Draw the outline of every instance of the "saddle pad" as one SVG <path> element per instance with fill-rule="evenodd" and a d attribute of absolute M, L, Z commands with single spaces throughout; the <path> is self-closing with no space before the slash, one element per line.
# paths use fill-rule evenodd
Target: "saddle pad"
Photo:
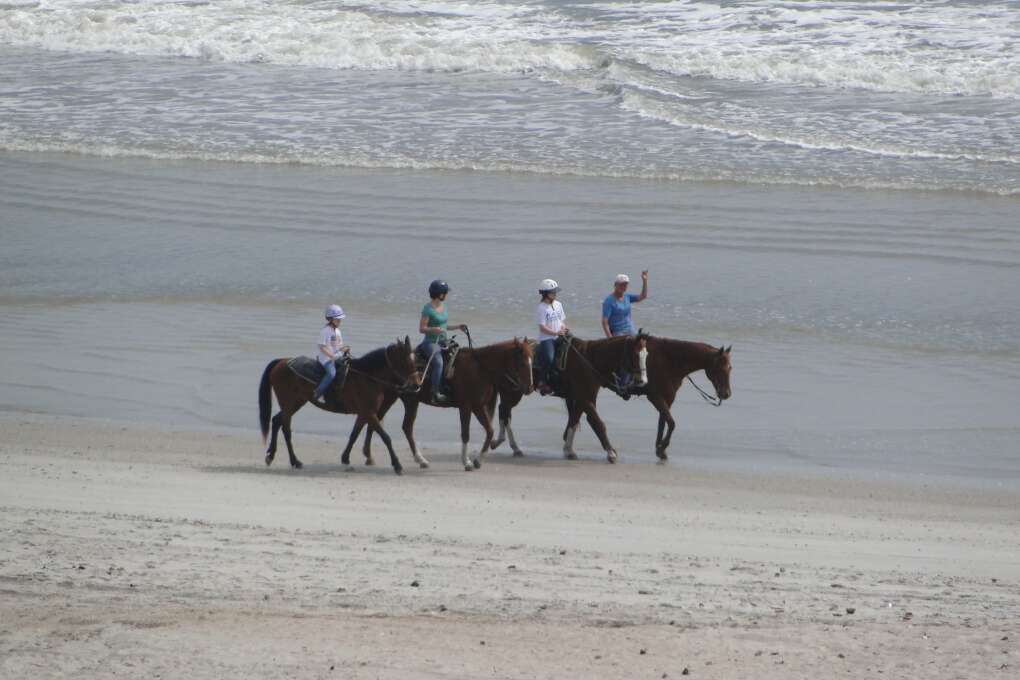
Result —
<path fill-rule="evenodd" d="M 300 356 L 289 360 L 287 363 L 288 368 L 296 375 L 302 379 L 315 385 L 319 383 L 325 374 L 325 370 L 317 359 L 306 356 Z"/>

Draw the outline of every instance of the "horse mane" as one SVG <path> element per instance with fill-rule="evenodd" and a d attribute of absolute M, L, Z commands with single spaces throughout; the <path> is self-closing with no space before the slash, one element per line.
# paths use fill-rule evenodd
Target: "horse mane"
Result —
<path fill-rule="evenodd" d="M 683 341 L 670 337 L 664 337 L 661 335 L 649 335 L 649 341 L 659 344 L 671 349 L 701 350 L 705 352 L 718 352 L 719 348 L 713 347 L 707 343 L 697 343 L 693 341 Z"/>
<path fill-rule="evenodd" d="M 372 372 L 377 371 L 383 368 L 387 365 L 386 352 L 389 347 L 382 347 L 371 351 L 361 357 L 351 360 L 351 366 L 356 369 L 363 372 Z"/>
<path fill-rule="evenodd" d="M 573 342 L 581 352 L 589 356 L 590 359 L 603 359 L 610 351 L 618 349 L 614 346 L 625 344 L 629 336 L 615 336 L 611 338 L 601 338 L 594 340 L 585 340 L 574 337 Z"/>
<path fill-rule="evenodd" d="M 669 338 L 658 336 L 649 336 L 649 342 L 663 346 L 667 351 L 672 350 L 693 354 L 702 353 L 708 354 L 718 352 L 720 348 L 711 345 L 703 342 L 688 341 Z"/>

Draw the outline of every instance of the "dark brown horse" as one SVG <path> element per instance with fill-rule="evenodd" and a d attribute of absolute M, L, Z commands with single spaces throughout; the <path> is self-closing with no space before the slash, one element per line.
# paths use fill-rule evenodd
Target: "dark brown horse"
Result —
<path fill-rule="evenodd" d="M 483 456 L 491 445 L 493 434 L 490 405 L 502 390 L 514 390 L 521 394 L 529 394 L 533 389 L 533 349 L 527 339 L 521 340 L 515 339 L 478 348 L 460 348 L 449 383 L 452 394 L 448 403 L 434 404 L 430 392 L 425 390 L 400 395 L 405 411 L 402 427 L 412 452 L 423 462 L 412 435 L 418 407 L 422 403 L 433 406 L 456 407 L 460 413 L 462 450 L 461 461 L 467 471 L 480 468 Z M 473 414 L 487 434 L 478 456 L 469 462 L 467 452 L 471 415 Z M 347 449 L 343 453 L 342 462 L 347 465 L 352 446 L 364 424 L 360 417 L 355 424 Z M 372 464 L 370 448 L 372 430 L 365 436 L 364 453 L 367 464 Z M 396 399 L 396 395 L 383 406 L 378 415 L 381 419 Z"/>
<path fill-rule="evenodd" d="M 608 462 L 615 463 L 618 455 L 608 438 L 607 430 L 596 409 L 596 403 L 599 389 L 614 384 L 614 375 L 621 370 L 635 375 L 640 373 L 640 354 L 646 347 L 647 335 L 642 332 L 635 336 L 624 336 L 588 341 L 573 337 L 567 351 L 566 364 L 560 375 L 560 394 L 565 400 L 568 412 L 568 420 L 563 437 L 564 441 L 563 452 L 567 459 L 576 460 L 577 456 L 573 449 L 573 441 L 582 415 L 586 415 L 588 421 L 606 452 Z M 511 427 L 511 411 L 519 402 L 523 395 L 519 390 L 500 394 L 499 407 L 500 436 L 490 448 L 494 448 L 503 442 L 504 431 L 508 435 L 515 455 L 522 455 L 514 439 Z M 494 399 L 488 407 L 491 414 L 495 409 L 496 403 Z M 652 353 L 649 348 L 648 355 L 649 362 Z"/>
<path fill-rule="evenodd" d="M 717 405 L 731 396 L 730 379 L 731 368 L 730 355 L 732 348 L 716 348 L 704 343 L 690 342 L 658 337 L 649 337 L 647 343 L 649 351 L 647 366 L 648 373 L 647 398 L 659 413 L 656 441 L 656 455 L 661 460 L 667 460 L 667 450 L 676 424 L 671 414 L 671 407 L 685 378 L 696 371 L 704 370 L 715 390 L 718 400 Z"/>
<path fill-rule="evenodd" d="M 400 392 L 421 387 L 421 376 L 417 370 L 409 337 L 385 347 L 377 349 L 360 358 L 351 361 L 346 380 L 341 388 L 329 390 L 327 405 L 311 402 L 318 408 L 337 413 L 357 413 L 359 422 L 365 422 L 380 435 L 388 449 L 392 466 L 397 474 L 402 474 L 402 467 L 393 450 L 391 439 L 382 427 L 379 412 L 384 402 Z M 261 381 L 259 391 L 260 425 L 264 440 L 269 434 L 272 393 L 274 392 L 281 409 L 272 418 L 272 434 L 265 458 L 266 465 L 270 465 L 275 457 L 278 431 L 282 428 L 292 467 L 301 468 L 302 464 L 295 455 L 291 435 L 291 417 L 306 403 L 312 400 L 316 386 L 294 374 L 287 365 L 288 359 L 275 359 L 266 366 Z"/>

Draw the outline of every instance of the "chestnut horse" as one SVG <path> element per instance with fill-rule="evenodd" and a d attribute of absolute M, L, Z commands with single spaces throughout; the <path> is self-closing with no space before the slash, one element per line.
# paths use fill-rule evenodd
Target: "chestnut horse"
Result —
<path fill-rule="evenodd" d="M 636 336 L 624 336 L 588 341 L 571 337 L 564 369 L 560 373 L 560 396 L 565 399 L 569 417 L 563 436 L 564 442 L 563 451 L 566 459 L 577 460 L 573 447 L 573 443 L 582 413 L 586 416 L 588 421 L 606 452 L 608 462 L 615 463 L 619 455 L 608 439 L 607 430 L 596 409 L 596 404 L 599 388 L 613 386 L 615 374 L 621 370 L 635 374 L 640 373 L 640 352 L 646 348 L 647 334 L 641 332 Z M 504 432 L 508 435 L 515 456 L 523 455 L 517 446 L 510 426 L 512 409 L 518 404 L 523 395 L 518 389 L 499 394 L 499 413 L 500 435 L 489 448 L 494 448 L 503 442 Z M 494 398 L 489 405 L 489 414 L 495 410 L 496 402 Z M 648 349 L 649 360 L 652 352 Z"/>
<path fill-rule="evenodd" d="M 683 382 L 693 372 L 704 370 L 715 390 L 717 398 L 713 405 L 719 405 L 731 396 L 730 379 L 731 366 L 730 355 L 732 348 L 716 348 L 704 343 L 690 342 L 658 337 L 648 337 L 649 355 L 647 367 L 649 376 L 646 394 L 649 401 L 659 412 L 659 417 L 655 447 L 657 457 L 664 462 L 668 457 L 666 452 L 675 427 L 675 422 L 670 412 L 677 393 Z M 695 389 L 701 390 L 692 382 Z"/>
<path fill-rule="evenodd" d="M 270 465 L 275 457 L 278 431 L 282 428 L 292 467 L 301 469 L 302 463 L 295 455 L 291 438 L 291 418 L 305 403 L 310 402 L 320 409 L 338 413 L 354 413 L 380 435 L 388 449 L 392 466 L 396 474 L 402 474 L 402 467 L 393 450 L 391 439 L 382 427 L 379 411 L 385 401 L 399 393 L 421 387 L 421 377 L 417 369 L 409 338 L 372 351 L 362 357 L 352 360 L 344 384 L 337 390 L 334 384 L 327 393 L 328 400 L 325 406 L 312 401 L 315 386 L 294 374 L 287 365 L 288 359 L 275 359 L 266 366 L 259 387 L 260 424 L 264 441 L 269 434 L 272 393 L 276 395 L 281 410 L 272 418 L 272 434 L 265 458 L 266 466 Z M 426 463 L 415 453 L 415 459 L 425 467 Z"/>
<path fill-rule="evenodd" d="M 460 348 L 449 383 L 452 393 L 449 402 L 441 404 L 434 403 L 429 391 L 423 390 L 398 396 L 404 404 L 404 417 L 402 427 L 413 455 L 423 460 L 412 435 L 418 407 L 422 403 L 433 406 L 458 408 L 460 413 L 462 451 L 460 460 L 467 471 L 479 468 L 485 453 L 491 446 L 493 434 L 489 404 L 503 391 L 514 390 L 523 395 L 533 391 L 533 348 L 526 338 L 522 340 L 515 339 L 477 348 Z M 472 413 L 487 433 L 478 456 L 469 462 L 467 452 L 470 424 Z M 342 463 L 348 464 L 350 451 L 364 423 L 360 416 L 353 429 L 349 443 L 342 456 Z M 363 451 L 368 465 L 372 464 L 370 449 L 372 430 L 366 434 Z M 398 395 L 390 395 L 377 416 L 382 419 Z"/>

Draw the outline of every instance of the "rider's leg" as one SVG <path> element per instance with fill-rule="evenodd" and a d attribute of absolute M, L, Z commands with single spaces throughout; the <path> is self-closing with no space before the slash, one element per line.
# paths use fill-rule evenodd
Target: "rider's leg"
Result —
<path fill-rule="evenodd" d="M 325 393 L 336 376 L 336 367 L 334 361 L 330 361 L 322 365 L 326 372 L 316 389 L 313 398 L 318 401 Z"/>

